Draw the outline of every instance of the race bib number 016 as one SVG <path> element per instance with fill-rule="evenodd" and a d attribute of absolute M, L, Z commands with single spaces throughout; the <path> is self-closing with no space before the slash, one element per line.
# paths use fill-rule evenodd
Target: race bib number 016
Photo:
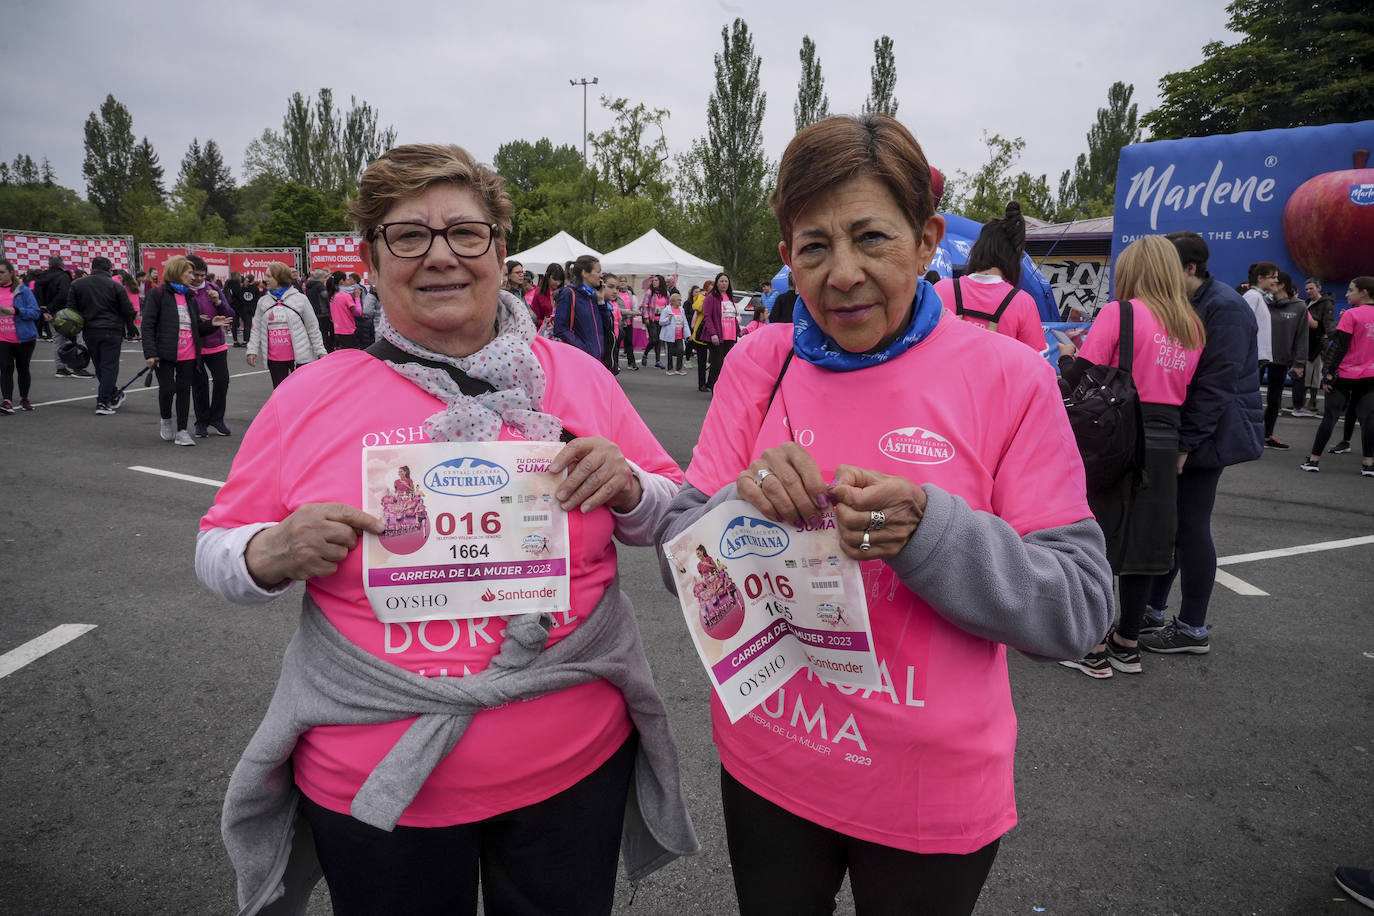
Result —
<path fill-rule="evenodd" d="M 551 461 L 563 447 L 561 443 L 516 441 L 424 443 L 363 449 L 363 510 L 383 519 L 385 533 L 364 535 L 364 589 L 377 618 L 384 622 L 405 622 L 565 611 L 570 607 L 568 521 L 553 495 L 565 475 L 548 472 Z"/>

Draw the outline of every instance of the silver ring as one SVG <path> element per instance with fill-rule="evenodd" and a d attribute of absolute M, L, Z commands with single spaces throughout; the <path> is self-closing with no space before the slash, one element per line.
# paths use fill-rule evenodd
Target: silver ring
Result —
<path fill-rule="evenodd" d="M 864 531 L 862 541 L 859 547 L 860 551 L 866 552 L 871 549 L 870 538 L 869 531 Z"/>
<path fill-rule="evenodd" d="M 757 484 L 761 486 L 767 477 L 772 476 L 773 472 L 766 468 L 761 468 L 755 472 L 754 478 Z"/>
<path fill-rule="evenodd" d="M 880 530 L 884 527 L 886 522 L 885 515 L 881 510 L 873 510 L 870 514 L 870 522 L 865 531 L 875 531 Z"/>

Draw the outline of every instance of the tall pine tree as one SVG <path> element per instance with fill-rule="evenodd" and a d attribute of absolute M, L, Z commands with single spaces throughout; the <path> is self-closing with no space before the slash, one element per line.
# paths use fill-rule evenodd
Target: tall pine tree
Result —
<path fill-rule="evenodd" d="M 124 197 L 130 188 L 135 145 L 132 127 L 132 117 L 128 109 L 110 94 L 101 105 L 99 114 L 92 112 L 85 123 L 85 157 L 83 165 L 83 175 L 87 181 L 88 197 L 97 207 L 108 232 L 120 229 L 120 209 Z"/>
<path fill-rule="evenodd" d="M 195 137 L 182 161 L 178 182 L 180 187 L 193 189 L 205 193 L 204 204 L 201 217 L 217 215 L 228 225 L 232 220 L 237 211 L 236 187 L 231 173 L 225 162 L 217 144 L 212 138 L 202 147 Z"/>
<path fill-rule="evenodd" d="M 1136 104 L 1130 102 L 1134 87 L 1119 81 L 1110 86 L 1107 107 L 1098 109 L 1096 122 L 1087 134 L 1088 152 L 1078 156 L 1072 174 L 1067 170 L 1062 173 L 1059 182 L 1058 205 L 1060 219 L 1088 218 L 1112 215 L 1114 206 L 1117 165 L 1121 148 L 1140 140 Z"/>
<path fill-rule="evenodd" d="M 816 123 L 829 117 L 829 101 L 824 89 L 824 82 L 820 62 L 817 58 L 815 44 L 809 36 L 803 36 L 800 52 L 801 74 L 798 85 L 798 96 L 794 108 L 795 127 L 798 132 L 811 124 Z"/>

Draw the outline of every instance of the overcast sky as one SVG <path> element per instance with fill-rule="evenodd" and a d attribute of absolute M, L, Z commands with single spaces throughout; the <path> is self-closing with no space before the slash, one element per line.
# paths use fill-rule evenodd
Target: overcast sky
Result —
<path fill-rule="evenodd" d="M 0 160 L 23 153 L 50 159 L 61 183 L 82 191 L 83 123 L 110 92 L 131 110 L 136 138 L 150 137 L 172 185 L 191 138 L 216 140 L 239 180 L 245 146 L 266 127 L 279 128 L 289 94 L 330 86 L 346 108 L 351 94 L 372 104 L 403 141 L 455 141 L 489 163 L 500 145 L 515 138 L 581 145 L 584 91 L 569 79 L 598 77 L 599 85 L 588 88 L 588 129 L 603 130 L 611 120 L 598 103 L 602 94 L 669 110 L 666 137 L 674 155 L 703 133 L 722 28 L 741 15 L 753 32 L 767 104 L 763 134 L 767 156 L 776 161 L 792 134 L 802 35 L 815 40 L 832 112 L 858 112 L 869 92 L 874 40 L 885 33 L 895 40 L 898 117 L 914 131 L 932 163 L 952 176 L 984 161 L 983 130 L 1027 141 L 1021 167 L 1056 181 L 1086 147 L 1085 137 L 1114 80 L 1133 84 L 1141 115 L 1157 105 L 1160 76 L 1198 64 L 1205 42 L 1236 40 L 1226 29 L 1225 0 L 1156 0 L 1148 4 L 1077 0 L 1031 5 L 1022 0 L 775 2 L 581 0 L 557 2 L 278 2 L 169 3 L 162 0 L 9 0 L 0 66 Z"/>

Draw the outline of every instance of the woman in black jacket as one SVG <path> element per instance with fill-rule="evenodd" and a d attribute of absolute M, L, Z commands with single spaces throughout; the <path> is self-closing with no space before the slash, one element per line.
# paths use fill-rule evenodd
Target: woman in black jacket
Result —
<path fill-rule="evenodd" d="M 206 317 L 193 305 L 188 307 L 189 281 L 191 277 L 191 263 L 185 256 L 175 256 L 167 261 L 162 268 L 163 283 L 149 291 L 142 303 L 142 343 L 147 365 L 155 369 L 159 385 L 160 435 L 164 441 L 172 441 L 181 446 L 195 446 L 195 440 L 187 430 L 190 409 L 191 389 L 202 346 L 202 336 L 229 322 L 227 317 L 218 315 L 211 319 Z M 176 423 L 173 427 L 172 408 L 175 399 Z"/>

